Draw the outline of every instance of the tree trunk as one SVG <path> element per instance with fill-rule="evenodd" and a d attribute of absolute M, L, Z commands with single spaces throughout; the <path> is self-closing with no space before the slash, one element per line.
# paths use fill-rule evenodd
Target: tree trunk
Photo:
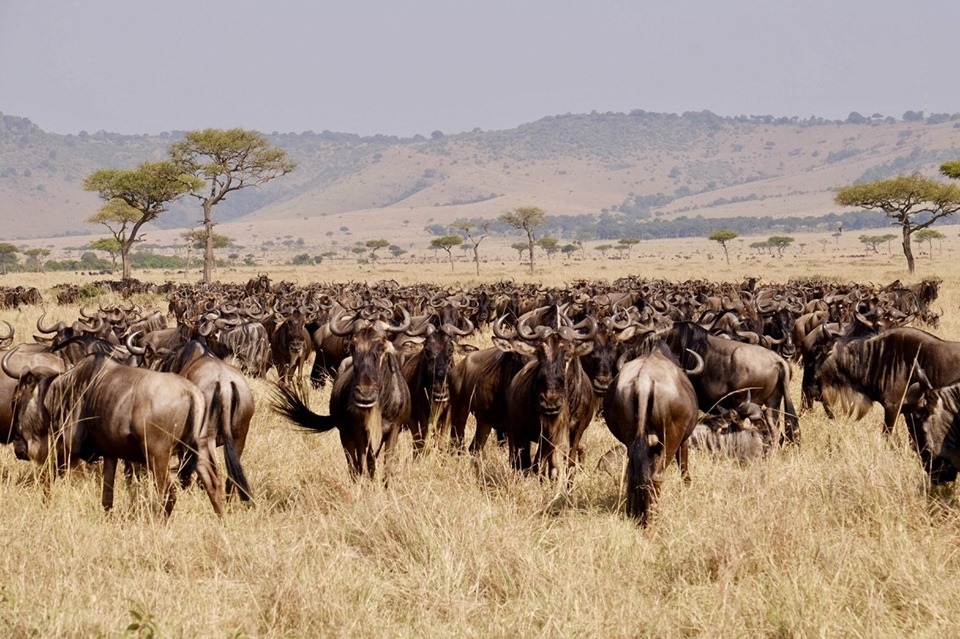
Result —
<path fill-rule="evenodd" d="M 725 254 L 726 262 L 729 266 L 730 262 L 727 247 L 725 243 L 721 243 L 722 246 Z"/>
<path fill-rule="evenodd" d="M 212 209 L 212 203 L 205 201 L 203 205 L 204 217 L 205 244 L 203 272 L 203 284 L 209 284 L 212 280 L 212 272 L 214 264 L 213 241 L 213 225 L 211 217 Z"/>
<path fill-rule="evenodd" d="M 474 260 L 476 268 L 476 273 L 478 277 L 480 275 L 479 260 L 477 244 L 476 243 L 473 247 Z"/>
<path fill-rule="evenodd" d="M 127 244 L 121 246 L 122 279 L 125 281 L 131 279 L 131 264 L 130 251 L 132 246 Z"/>
<path fill-rule="evenodd" d="M 902 243 L 903 251 L 907 262 L 909 273 L 912 275 L 915 271 L 915 262 L 911 246 L 911 237 L 912 229 L 907 225 L 903 225 L 902 230 L 903 238 Z"/>
<path fill-rule="evenodd" d="M 534 244 L 535 244 L 532 232 L 529 230 L 527 230 L 528 240 L 528 249 L 530 260 L 530 273 L 533 274 L 534 272 Z"/>

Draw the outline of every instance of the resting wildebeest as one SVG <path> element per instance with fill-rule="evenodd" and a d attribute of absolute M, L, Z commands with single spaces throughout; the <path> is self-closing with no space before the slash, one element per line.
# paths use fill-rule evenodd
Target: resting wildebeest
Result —
<path fill-rule="evenodd" d="M 167 516 L 172 510 L 177 498 L 169 483 L 170 458 L 175 452 L 184 460 L 193 451 L 192 464 L 181 466 L 180 479 L 184 485 L 196 470 L 218 517 L 222 515 L 223 486 L 213 457 L 216 437 L 204 424 L 204 397 L 194 384 L 177 375 L 133 368 L 120 364 L 101 354 L 88 355 L 67 372 L 59 373 L 47 369 L 11 370 L 9 353 L 0 362 L 6 374 L 19 380 L 14 396 L 14 444 L 16 455 L 42 466 L 49 459 L 51 441 L 58 468 L 63 469 L 79 461 L 92 461 L 103 456 L 102 506 L 108 510 L 112 508 L 116 466 L 119 459 L 146 464 L 148 472 L 153 476 Z"/>
<path fill-rule="evenodd" d="M 393 325 L 368 313 L 362 318 L 360 312 L 342 313 L 330 320 L 331 333 L 350 338 L 350 359 L 344 362 L 333 386 L 327 416 L 316 414 L 307 407 L 298 389 L 278 385 L 272 408 L 289 420 L 303 427 L 320 432 L 338 429 L 350 471 L 354 477 L 374 476 L 376 455 L 384 448 L 384 482 L 388 481 L 392 473 L 395 447 L 400 427 L 410 420 L 410 393 L 406 382 L 401 375 L 399 362 L 388 335 L 407 331 L 410 325 L 410 314 L 402 308 L 403 319 L 399 325 Z"/>
<path fill-rule="evenodd" d="M 719 406 L 715 413 L 705 415 L 697 425 L 689 440 L 689 444 L 692 449 L 699 449 L 736 459 L 740 462 L 761 458 L 772 443 L 773 429 L 763 408 L 748 399 L 735 408 L 729 409 Z"/>
<path fill-rule="evenodd" d="M 665 354 L 665 347 L 655 346 L 651 353 L 625 363 L 604 398 L 603 416 L 612 434 L 627 447 L 628 460 L 625 478 L 627 515 L 637 518 L 645 525 L 648 521 L 651 509 L 658 495 L 663 473 L 672 458 L 676 457 L 684 481 L 689 481 L 686 441 L 696 426 L 698 415 L 697 396 L 687 374 L 676 362 L 674 356 Z M 699 366 L 690 371 L 691 376 L 704 366 L 701 360 Z"/>
<path fill-rule="evenodd" d="M 709 413 L 715 406 L 736 407 L 743 401 L 749 390 L 752 401 L 773 411 L 773 421 L 779 426 L 781 413 L 786 441 L 795 441 L 799 436 L 799 422 L 789 394 L 791 371 L 789 364 L 779 355 L 758 345 L 747 344 L 709 335 L 705 329 L 694 322 L 675 322 L 672 329 L 665 334 L 664 339 L 685 368 L 695 368 L 692 353 L 696 353 L 704 362 L 703 373 L 690 376 L 698 398 L 700 409 Z"/>
<path fill-rule="evenodd" d="M 825 404 L 835 410 L 839 407 L 859 420 L 865 415 L 874 402 L 880 403 L 884 411 L 884 432 L 889 433 L 894 426 L 908 387 L 913 381 L 917 381 L 916 369 L 922 369 L 932 388 L 942 388 L 960 382 L 960 342 L 946 341 L 919 329 L 904 327 L 891 329 L 869 337 L 840 337 L 831 346 L 821 349 L 816 356 L 814 377 L 819 397 Z"/>

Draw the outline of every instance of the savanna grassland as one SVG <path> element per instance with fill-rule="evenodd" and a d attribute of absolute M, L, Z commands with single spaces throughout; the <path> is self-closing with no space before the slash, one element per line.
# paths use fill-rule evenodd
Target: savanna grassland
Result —
<path fill-rule="evenodd" d="M 747 465 L 691 453 L 692 484 L 684 487 L 674 466 L 667 472 L 658 517 L 643 530 L 623 517 L 618 478 L 596 467 L 600 457 L 616 443 L 598 419 L 585 436 L 587 458 L 570 491 L 510 471 L 504 451 L 489 444 L 480 458 L 435 451 L 414 461 L 408 434 L 401 437 L 399 473 L 388 490 L 375 482 L 351 482 L 337 436 L 302 433 L 269 411 L 270 384 L 251 379 L 258 406 L 243 460 L 257 500 L 252 508 L 231 501 L 221 522 L 200 489 L 183 492 L 169 521 L 157 518 L 146 482 L 121 490 L 113 514 L 105 515 L 99 506 L 99 470 L 83 467 L 56 481 L 46 499 L 29 464 L 15 460 L 9 447 L 0 448 L 0 539 L 0 635 L 11 637 L 311 637 L 596 637 L 777 636 L 947 637 L 960 635 L 960 506 L 952 487 L 931 493 L 901 425 L 889 441 L 881 433 L 878 410 L 860 422 L 826 419 L 821 407 L 801 417 L 802 442 Z M 759 274 L 767 284 L 806 275 L 879 283 L 906 277 L 902 255 L 863 255 L 851 237 L 835 247 L 814 243 L 782 260 L 735 250 L 729 267 L 710 242 L 643 245 L 630 260 L 540 261 L 532 279 L 551 285 L 580 278 L 612 279 L 630 273 L 676 280 L 698 278 L 733 281 Z M 310 269 L 270 268 L 273 280 L 430 280 L 447 284 L 532 277 L 507 253 L 482 264 L 480 278 L 467 262 L 383 263 L 374 266 L 332 261 Z M 942 276 L 939 335 L 960 340 L 960 268 L 951 238 L 934 260 L 920 258 L 916 277 Z M 39 306 L 1 312 L 23 338 L 33 334 Z M 63 274 L 5 275 L 0 284 L 38 285 L 46 297 Z M 76 318 L 78 308 L 50 305 L 48 318 Z M 325 414 L 328 391 L 310 392 L 312 407 Z M 218 272 L 223 279 L 247 280 L 258 270 Z M 142 279 L 165 279 L 163 273 L 136 273 Z M 164 299 L 136 299 L 165 309 Z M 799 404 L 799 371 L 791 390 Z M 485 347 L 489 336 L 469 340 Z"/>

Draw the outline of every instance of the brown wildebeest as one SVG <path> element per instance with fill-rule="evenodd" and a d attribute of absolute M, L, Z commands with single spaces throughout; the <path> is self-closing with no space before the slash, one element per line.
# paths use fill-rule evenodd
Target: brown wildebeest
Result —
<path fill-rule="evenodd" d="M 217 444 L 224 446 L 224 458 L 228 481 L 226 493 L 231 494 L 236 486 L 241 501 L 249 501 L 253 496 L 240 460 L 255 408 L 254 396 L 240 370 L 215 357 L 201 342 L 191 341 L 171 351 L 154 353 L 150 345 L 140 350 L 128 340 L 127 346 L 133 354 L 143 356 L 147 367 L 153 370 L 178 374 L 194 383 L 204 395 L 206 409 L 204 417 L 208 429 L 216 433 Z"/>
<path fill-rule="evenodd" d="M 884 432 L 889 434 L 894 426 L 907 390 L 912 382 L 917 381 L 916 370 L 922 368 L 931 388 L 947 387 L 960 382 L 960 342 L 946 341 L 919 329 L 902 327 L 887 330 L 872 336 L 852 337 L 842 336 L 831 345 L 827 344 L 814 357 L 815 391 L 826 406 L 846 412 L 859 419 L 867 413 L 873 402 L 880 403 L 884 411 Z M 849 328 L 856 328 L 860 323 L 854 323 Z"/>
<path fill-rule="evenodd" d="M 293 385 L 299 383 L 305 362 L 313 352 L 313 345 L 310 335 L 305 327 L 306 317 L 302 309 L 294 309 L 277 324 L 270 336 L 270 346 L 273 365 L 277 368 L 280 382 L 285 385 Z"/>
<path fill-rule="evenodd" d="M 66 364 L 62 358 L 55 354 L 49 352 L 49 346 L 37 344 L 21 344 L 12 350 L 8 351 L 0 351 L 0 355 L 5 356 L 9 354 L 9 367 L 15 371 L 24 370 L 30 368 L 40 368 L 59 373 L 66 370 Z M 18 378 L 3 374 L 0 378 L 0 444 L 12 444 L 14 433 L 12 426 L 13 422 L 13 398 L 16 390 Z"/>
<path fill-rule="evenodd" d="M 579 360 L 593 348 L 593 339 L 598 329 L 596 320 L 588 317 L 581 325 L 574 326 L 559 312 L 554 327 L 546 326 L 529 327 L 523 318 L 518 322 L 515 334 L 509 335 L 503 330 L 501 318 L 494 324 L 498 348 L 534 356 L 511 380 L 506 396 L 506 407 L 509 417 L 507 431 L 511 462 L 515 469 L 545 471 L 551 480 L 561 480 L 579 459 L 579 442 L 595 412 L 596 400 L 591 382 Z"/>
<path fill-rule="evenodd" d="M 473 323 L 465 319 L 466 327 L 460 328 L 450 323 L 442 323 L 438 329 L 433 323 L 428 323 L 423 329 L 422 337 L 414 334 L 411 338 L 421 347 L 402 361 L 401 371 L 411 393 L 411 417 L 409 426 L 412 432 L 415 452 L 422 451 L 429 437 L 431 429 L 438 431 L 446 431 L 444 427 L 449 421 L 449 403 L 450 397 L 448 379 L 453 360 L 455 349 L 462 348 L 455 342 L 456 338 L 470 334 L 473 330 Z M 407 350 L 413 348 L 413 342 L 407 342 Z M 444 437 L 445 432 L 437 432 Z"/>
<path fill-rule="evenodd" d="M 329 407 L 330 414 L 325 416 L 314 413 L 305 404 L 298 389 L 277 384 L 273 407 L 277 412 L 298 425 L 320 432 L 338 429 L 350 471 L 354 477 L 374 476 L 377 455 L 384 448 L 384 481 L 388 482 L 392 473 L 396 443 L 401 426 L 410 421 L 410 392 L 400 370 L 400 365 L 388 335 L 407 331 L 410 325 L 410 313 L 401 308 L 403 319 L 399 325 L 393 325 L 372 313 L 351 312 L 339 314 L 330 321 L 332 334 L 350 337 L 350 359 L 344 361 L 333 385 Z"/>
<path fill-rule="evenodd" d="M 624 364 L 604 398 L 603 415 L 612 434 L 627 447 L 627 465 L 625 479 L 627 514 L 638 519 L 642 525 L 646 525 L 658 495 L 664 472 L 671 459 L 676 458 L 685 482 L 689 482 L 686 441 L 696 427 L 698 416 L 697 396 L 686 372 L 667 354 L 665 346 L 654 348 L 650 354 L 630 361 Z M 694 375 L 704 369 L 702 359 L 698 367 L 688 373 Z"/>
<path fill-rule="evenodd" d="M 213 456 L 217 438 L 204 426 L 204 397 L 194 384 L 177 375 L 133 368 L 120 364 L 101 354 L 88 355 L 67 372 L 59 373 L 44 369 L 27 370 L 21 374 L 10 369 L 9 353 L 0 363 L 5 374 L 20 379 L 14 395 L 15 453 L 40 465 L 45 464 L 51 452 L 50 441 L 55 442 L 53 452 L 59 469 L 63 469 L 79 461 L 90 461 L 104 457 L 102 504 L 107 511 L 112 508 L 116 466 L 119 459 L 147 464 L 148 473 L 153 475 L 166 515 L 170 514 L 177 499 L 169 480 L 169 460 L 176 452 L 183 460 L 189 451 L 196 451 L 193 464 L 181 466 L 180 479 L 184 485 L 196 469 L 216 513 L 222 517 L 223 486 Z"/>
<path fill-rule="evenodd" d="M 773 428 L 769 423 L 768 416 L 762 407 L 752 402 L 748 399 L 735 408 L 729 409 L 717 406 L 716 413 L 707 414 L 697 425 L 689 440 L 690 447 L 733 458 L 743 462 L 761 458 L 772 444 Z"/>
<path fill-rule="evenodd" d="M 753 401 L 772 410 L 775 422 L 779 425 L 782 414 L 785 439 L 792 442 L 799 438 L 799 422 L 789 392 L 791 373 L 790 365 L 779 355 L 761 346 L 733 341 L 708 334 L 704 328 L 692 322 L 676 322 L 663 338 L 675 355 L 687 369 L 698 366 L 692 359 L 694 352 L 705 362 L 703 373 L 692 376 L 691 380 L 695 389 L 701 410 L 708 413 L 717 405 L 734 408 L 741 403 L 749 390 Z"/>

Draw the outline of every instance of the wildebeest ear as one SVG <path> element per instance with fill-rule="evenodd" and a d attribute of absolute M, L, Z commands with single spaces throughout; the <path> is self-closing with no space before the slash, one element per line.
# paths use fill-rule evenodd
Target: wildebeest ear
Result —
<path fill-rule="evenodd" d="M 921 382 L 915 382 L 910 384 L 904 394 L 902 405 L 904 409 L 916 409 L 920 404 L 928 387 Z"/>
<path fill-rule="evenodd" d="M 579 357 L 586 355 L 593 351 L 595 343 L 592 341 L 588 341 L 586 342 L 580 342 L 575 348 L 575 355 Z"/>
<path fill-rule="evenodd" d="M 532 355 L 536 353 L 536 346 L 522 341 L 505 340 L 498 338 L 494 338 L 493 341 L 495 346 L 500 350 L 506 352 L 512 352 L 527 355 Z"/>
<path fill-rule="evenodd" d="M 455 346 L 455 350 L 460 353 L 468 353 L 478 351 L 479 347 L 472 344 L 464 344 L 457 343 Z"/>

